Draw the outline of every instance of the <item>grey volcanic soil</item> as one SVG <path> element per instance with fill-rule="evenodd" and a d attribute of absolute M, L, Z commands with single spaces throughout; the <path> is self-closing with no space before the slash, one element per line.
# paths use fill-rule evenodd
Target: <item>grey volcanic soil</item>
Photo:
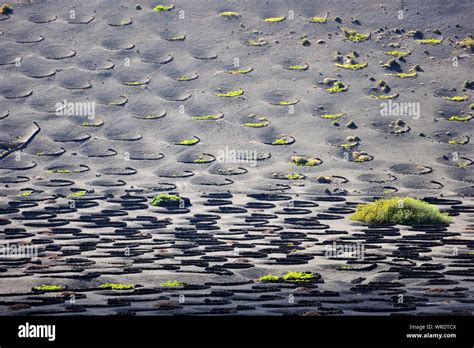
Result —
<path fill-rule="evenodd" d="M 473 6 L 464 1 L 406 1 L 381 3 L 373 1 L 179 1 L 168 11 L 151 11 L 160 2 L 140 1 L 141 10 L 131 1 L 25 1 L 13 3 L 13 13 L 0 15 L 0 242 L 4 246 L 0 261 L 0 313 L 4 315 L 85 313 L 90 314 L 308 314 L 472 314 L 474 271 L 472 137 L 472 87 L 463 83 L 473 79 L 473 51 L 459 43 L 472 33 Z M 454 216 L 451 226 L 367 228 L 348 219 L 357 204 L 384 195 L 409 195 L 427 199 Z M 190 199 L 192 205 L 179 209 L 151 208 L 149 199 L 161 192 L 175 192 Z M 268 274 L 282 275 L 290 271 L 310 271 L 317 276 L 310 282 L 260 283 L 258 277 Z M 349 253 L 334 258 L 325 253 L 333 245 L 364 246 L 364 258 L 356 259 Z M 298 166 L 290 162 L 293 155 L 319 159 L 317 166 Z M 340 80 L 348 89 L 339 93 L 328 93 L 327 78 Z M 99 290 L 102 283 L 122 283 L 136 285 L 132 290 Z M 12 257 L 17 246 L 34 246 L 37 256 Z M 344 36 L 343 27 L 369 35 L 357 43 Z M 62 285 L 60 292 L 32 292 L 32 287 L 44 284 Z M 394 108 L 407 103 L 416 107 L 407 114 L 397 114 Z M 170 279 L 186 284 L 173 289 L 159 285 Z M 238 19 L 219 16 L 222 11 L 238 12 Z M 410 52 L 403 59 L 386 54 L 391 51 Z M 358 71 L 334 65 L 363 64 Z M 310 18 L 327 16 L 326 23 L 311 23 Z M 381 107 L 391 102 L 390 114 L 381 114 Z M 281 22 L 265 22 L 265 18 L 285 17 Z M 438 44 L 423 43 L 423 39 L 441 40 Z M 337 120 L 325 115 L 342 114 Z M 194 138 L 191 145 L 178 144 Z M 381 89 L 380 79 L 390 87 Z M 77 108 L 68 115 L 69 104 Z M 88 110 L 76 110 L 80 106 L 95 108 Z M 381 66 L 394 58 L 389 68 Z"/>

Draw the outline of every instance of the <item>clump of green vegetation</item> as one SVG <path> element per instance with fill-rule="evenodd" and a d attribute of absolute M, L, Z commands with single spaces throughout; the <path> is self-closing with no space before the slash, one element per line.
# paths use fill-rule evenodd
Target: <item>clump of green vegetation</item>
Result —
<path fill-rule="evenodd" d="M 49 173 L 71 173 L 72 171 L 68 169 L 50 169 L 46 171 Z M 78 170 L 74 171 L 77 172 L 78 172 Z"/>
<path fill-rule="evenodd" d="M 474 47 L 474 39 L 471 34 L 468 34 L 465 39 L 462 40 L 456 43 L 460 46 L 463 47 L 465 47 L 471 49 Z"/>
<path fill-rule="evenodd" d="M 352 160 L 355 162 L 365 162 L 373 160 L 371 159 L 373 158 L 364 151 L 354 151 L 352 154 Z"/>
<path fill-rule="evenodd" d="M 113 101 L 107 104 L 109 105 L 118 106 L 122 106 L 126 104 L 128 100 L 126 97 L 122 96 L 120 97 L 123 99 L 118 99 Z"/>
<path fill-rule="evenodd" d="M 30 191 L 24 191 L 16 195 L 17 196 L 22 197 L 26 197 L 31 195 L 34 191 L 28 190 Z"/>
<path fill-rule="evenodd" d="M 286 138 L 279 138 L 281 139 L 277 139 L 272 142 L 272 145 L 287 145 L 289 143 Z"/>
<path fill-rule="evenodd" d="M 451 222 L 451 220 L 447 213 L 441 213 L 437 207 L 426 202 L 410 197 L 394 197 L 387 199 L 379 199 L 374 202 L 357 206 L 355 213 L 351 216 L 351 220 L 364 222 L 370 225 L 388 224 L 417 225 L 445 224 Z"/>
<path fill-rule="evenodd" d="M 97 122 L 92 122 L 84 121 L 81 125 L 81 126 L 88 127 L 98 127 L 102 125 L 104 123 L 99 121 Z"/>
<path fill-rule="evenodd" d="M 469 105 L 469 109 L 474 110 L 474 103 L 472 103 Z"/>
<path fill-rule="evenodd" d="M 309 67 L 308 63 L 303 65 L 292 65 L 285 67 L 286 69 L 291 70 L 298 70 L 303 71 L 308 69 Z"/>
<path fill-rule="evenodd" d="M 254 70 L 253 69 L 251 66 L 250 68 L 246 69 L 235 69 L 226 71 L 228 74 L 235 75 L 247 74 Z"/>
<path fill-rule="evenodd" d="M 266 126 L 269 124 L 269 120 L 267 118 L 262 118 L 264 117 L 255 119 L 261 122 L 247 122 L 242 124 L 242 126 L 250 127 L 255 128 L 261 128 Z M 250 117 L 254 117 L 256 116 L 255 114 L 251 114 Z"/>
<path fill-rule="evenodd" d="M 184 283 L 180 282 L 176 280 L 168 280 L 168 281 L 161 283 L 160 282 L 160 286 L 165 287 L 179 287 L 184 286 Z"/>
<path fill-rule="evenodd" d="M 457 101 L 461 102 L 462 101 L 466 101 L 468 100 L 470 96 L 468 95 L 464 95 L 462 96 L 456 96 L 448 97 L 444 97 L 445 100 L 453 101 Z"/>
<path fill-rule="evenodd" d="M 220 17 L 231 18 L 239 18 L 240 16 L 241 15 L 237 12 L 230 11 L 220 12 L 219 15 Z"/>
<path fill-rule="evenodd" d="M 42 285 L 34 287 L 33 286 L 33 291 L 51 292 L 60 291 L 64 290 L 64 287 L 59 285 Z"/>
<path fill-rule="evenodd" d="M 468 121 L 472 119 L 472 116 L 470 115 L 462 117 L 458 116 L 452 116 L 447 119 L 450 121 L 462 121 L 460 122 Z"/>
<path fill-rule="evenodd" d="M 364 68 L 369 64 L 365 62 L 363 63 L 354 63 L 356 64 L 346 63 L 342 64 L 340 63 L 336 63 L 335 66 L 338 67 L 351 70 L 359 70 Z"/>
<path fill-rule="evenodd" d="M 393 56 L 400 58 L 400 57 L 404 57 L 411 54 L 410 53 L 409 51 L 404 52 L 406 51 L 391 50 L 393 51 L 385 52 L 385 54 Z"/>
<path fill-rule="evenodd" d="M 298 103 L 299 101 L 299 99 L 294 99 L 296 100 L 288 101 L 280 101 L 276 104 L 281 105 L 294 105 Z"/>
<path fill-rule="evenodd" d="M 195 120 L 216 120 L 222 118 L 222 116 L 220 115 L 205 115 L 201 116 L 193 116 L 192 119 Z"/>
<path fill-rule="evenodd" d="M 268 40 L 267 42 L 264 38 L 260 38 L 256 40 L 253 39 L 249 39 L 248 41 L 248 45 L 251 46 L 262 46 L 268 44 Z"/>
<path fill-rule="evenodd" d="M 157 5 L 151 10 L 155 12 L 169 11 L 173 9 L 174 9 L 175 5 L 173 4 L 169 5 L 165 5 L 159 4 L 161 5 Z"/>
<path fill-rule="evenodd" d="M 368 39 L 370 36 L 370 34 L 359 33 L 355 30 L 348 28 L 344 27 L 340 29 L 343 31 L 344 35 L 346 38 L 347 39 L 354 42 L 359 42 Z"/>
<path fill-rule="evenodd" d="M 185 75 L 182 75 L 177 78 L 178 81 L 189 81 L 194 80 L 198 77 L 197 76 L 193 76 L 189 77 Z"/>
<path fill-rule="evenodd" d="M 242 89 L 238 89 L 240 90 L 231 91 L 223 93 L 215 93 L 213 94 L 219 97 L 235 97 L 240 96 L 244 94 L 244 91 Z"/>
<path fill-rule="evenodd" d="M 341 82 L 343 81 L 335 81 L 332 86 L 326 89 L 326 91 L 332 94 L 333 93 L 339 93 L 344 92 L 348 90 L 348 87 Z"/>
<path fill-rule="evenodd" d="M 355 147 L 359 145 L 358 142 L 351 142 L 347 143 L 343 143 L 336 146 L 346 149 L 350 149 Z"/>
<path fill-rule="evenodd" d="M 427 44 L 436 45 L 441 43 L 442 41 L 442 39 L 426 38 L 424 39 L 417 39 L 416 41 L 422 44 Z"/>
<path fill-rule="evenodd" d="M 200 141 L 198 140 L 200 139 L 194 138 L 190 139 L 186 139 L 180 140 L 180 141 L 175 143 L 175 145 L 182 145 L 191 146 L 196 144 Z"/>
<path fill-rule="evenodd" d="M 413 78 L 417 76 L 417 71 L 413 69 L 412 69 L 407 73 L 391 73 L 387 75 L 391 76 L 396 77 L 404 79 L 405 78 Z"/>
<path fill-rule="evenodd" d="M 285 20 L 287 18 L 285 17 L 269 17 L 264 19 L 265 22 L 281 22 Z"/>
<path fill-rule="evenodd" d="M 383 99 L 381 100 L 388 99 L 393 99 L 397 98 L 399 94 L 397 93 L 391 95 L 385 94 L 376 95 L 374 94 L 370 95 L 370 98 L 377 99 Z"/>
<path fill-rule="evenodd" d="M 460 140 L 454 139 L 450 139 L 449 141 L 448 139 L 448 144 L 453 145 L 464 145 L 468 143 L 468 140 L 464 139 Z"/>
<path fill-rule="evenodd" d="M 282 279 L 289 282 L 308 282 L 315 279 L 315 277 L 313 273 L 309 272 L 287 272 L 283 277 L 282 275 Z"/>
<path fill-rule="evenodd" d="M 270 274 L 263 276 L 259 277 L 259 281 L 262 282 L 278 282 L 280 279 L 280 277 L 274 275 L 270 273 Z"/>
<path fill-rule="evenodd" d="M 184 41 L 186 39 L 186 35 L 177 35 L 179 36 L 169 37 L 165 39 L 168 41 Z"/>
<path fill-rule="evenodd" d="M 320 117 L 324 119 L 332 119 L 330 120 L 338 119 L 344 116 L 344 113 L 336 113 L 334 114 L 322 114 Z"/>
<path fill-rule="evenodd" d="M 130 86 L 137 86 L 144 85 L 149 83 L 149 80 L 143 82 L 139 81 L 124 82 L 121 84 L 125 85 Z"/>
<path fill-rule="evenodd" d="M 196 157 L 193 161 L 193 163 L 209 163 L 213 161 L 211 159 L 207 159 L 202 155 L 196 155 Z"/>
<path fill-rule="evenodd" d="M 292 180 L 300 180 L 305 179 L 305 175 L 298 173 L 290 173 L 286 175 L 287 179 Z"/>
<path fill-rule="evenodd" d="M 135 288 L 135 286 L 131 284 L 112 283 L 104 283 L 99 286 L 99 289 L 121 290 L 130 290 Z"/>
<path fill-rule="evenodd" d="M 176 206 L 180 205 L 183 200 L 182 199 L 182 198 L 176 195 L 166 194 L 162 193 L 162 194 L 157 195 L 151 200 L 150 204 L 153 206 Z"/>
<path fill-rule="evenodd" d="M 298 166 L 314 166 L 318 165 L 322 163 L 322 161 L 316 158 L 308 158 L 301 156 L 293 156 L 289 159 L 291 159 L 291 163 L 292 163 Z"/>
<path fill-rule="evenodd" d="M 68 197 L 80 197 L 88 193 L 86 192 L 88 191 L 83 190 L 81 191 L 74 192 L 69 194 Z"/>
<path fill-rule="evenodd" d="M 326 17 L 321 17 L 315 16 L 310 19 L 310 22 L 313 23 L 326 23 L 327 21 L 327 14 Z"/>
<path fill-rule="evenodd" d="M 297 272 L 291 271 L 280 277 L 270 273 L 270 274 L 263 276 L 262 275 L 259 279 L 260 282 L 274 282 L 283 281 L 295 283 L 305 282 L 309 282 L 313 281 L 316 277 L 315 276 L 312 272 Z M 292 246 L 291 242 L 288 246 Z"/>

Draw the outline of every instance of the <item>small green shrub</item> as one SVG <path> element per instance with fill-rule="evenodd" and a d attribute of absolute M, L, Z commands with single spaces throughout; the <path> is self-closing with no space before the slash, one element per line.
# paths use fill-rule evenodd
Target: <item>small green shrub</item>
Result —
<path fill-rule="evenodd" d="M 286 101 L 280 101 L 276 104 L 279 105 L 294 105 L 298 103 L 299 101 L 299 99 L 294 99 L 296 100 Z"/>
<path fill-rule="evenodd" d="M 252 39 L 249 39 L 247 44 L 250 46 L 263 46 L 267 44 L 268 44 L 268 40 L 267 42 L 264 38 L 260 38 L 256 40 Z"/>
<path fill-rule="evenodd" d="M 315 275 L 313 273 L 309 272 L 299 272 L 291 271 L 280 277 L 270 273 L 270 274 L 263 276 L 262 275 L 259 279 L 260 282 L 276 282 L 280 281 L 293 282 L 299 283 L 300 282 L 309 282 L 315 279 Z M 287 246 L 291 247 L 293 246 L 290 242 Z"/>
<path fill-rule="evenodd" d="M 364 68 L 369 64 L 365 62 L 363 63 L 350 64 L 346 64 L 336 63 L 335 66 L 337 67 L 346 69 L 351 70 L 359 70 Z"/>
<path fill-rule="evenodd" d="M 341 118 L 341 117 L 345 115 L 342 113 L 337 113 L 333 114 L 322 114 L 320 117 L 324 119 L 330 119 L 332 120 Z"/>
<path fill-rule="evenodd" d="M 182 75 L 177 78 L 178 81 L 190 81 L 195 79 L 198 77 L 194 76 L 190 77 L 186 75 Z"/>
<path fill-rule="evenodd" d="M 414 225 L 446 224 L 452 221 L 447 213 L 441 213 L 438 208 L 426 202 L 410 197 L 395 197 L 393 198 L 377 200 L 371 203 L 358 205 L 355 212 L 351 217 L 352 220 L 365 222 L 370 225 L 389 224 Z"/>
<path fill-rule="evenodd" d="M 287 18 L 285 17 L 269 17 L 264 19 L 265 22 L 281 22 L 285 20 Z"/>
<path fill-rule="evenodd" d="M 164 194 L 159 194 L 154 197 L 150 203 L 153 206 L 163 206 L 178 205 L 182 202 L 182 198 L 176 195 Z"/>
<path fill-rule="evenodd" d="M 254 128 L 260 128 L 265 127 L 270 123 L 268 119 L 263 117 L 259 118 L 257 118 L 255 114 L 252 114 L 248 116 L 256 120 L 254 121 L 259 121 L 257 122 L 248 122 L 241 124 L 242 126 Z"/>
<path fill-rule="evenodd" d="M 453 116 L 449 117 L 448 121 L 462 121 L 460 122 L 468 121 L 472 119 L 472 117 L 473 116 L 469 115 L 464 117 L 457 116 Z"/>
<path fill-rule="evenodd" d="M 244 94 L 244 91 L 240 89 L 240 90 L 226 92 L 224 93 L 215 93 L 213 94 L 219 97 L 235 97 L 240 96 Z"/>
<path fill-rule="evenodd" d="M 457 42 L 457 44 L 463 47 L 470 48 L 471 50 L 474 46 L 474 39 L 471 34 L 468 34 L 465 39 L 461 40 L 462 41 Z"/>
<path fill-rule="evenodd" d="M 352 29 L 346 28 L 341 28 L 346 38 L 347 39 L 354 42 L 359 42 L 365 40 L 369 38 L 370 34 L 359 33 L 356 31 Z"/>
<path fill-rule="evenodd" d="M 263 276 L 262 275 L 259 279 L 260 282 L 276 282 L 280 280 L 280 277 L 274 275 L 270 273 L 270 274 Z"/>
<path fill-rule="evenodd" d="M 427 38 L 425 39 L 421 39 L 415 40 L 418 42 L 422 44 L 427 44 L 436 45 L 441 43 L 442 41 L 442 39 Z"/>
<path fill-rule="evenodd" d="M 327 88 L 326 91 L 332 94 L 333 93 L 339 93 L 344 92 L 348 90 L 348 87 L 345 85 L 340 81 L 336 81 L 332 86 L 332 87 Z"/>
<path fill-rule="evenodd" d="M 135 288 L 135 286 L 131 284 L 112 283 L 104 283 L 99 286 L 99 289 L 121 290 L 130 290 Z"/>
<path fill-rule="evenodd" d="M 22 197 L 26 197 L 31 195 L 34 191 L 24 191 L 22 192 L 17 194 L 16 196 Z"/>
<path fill-rule="evenodd" d="M 319 17 L 315 16 L 310 19 L 310 22 L 315 23 L 325 23 L 327 22 L 327 18 L 323 17 Z"/>
<path fill-rule="evenodd" d="M 182 283 L 176 280 L 168 280 L 168 281 L 161 283 L 160 286 L 165 287 L 180 287 L 184 285 L 184 283 Z"/>
<path fill-rule="evenodd" d="M 222 12 L 218 15 L 221 17 L 230 18 L 236 18 L 240 17 L 240 14 L 236 12 L 230 11 L 224 11 L 226 12 Z"/>
<path fill-rule="evenodd" d="M 287 272 L 283 277 L 282 275 L 282 279 L 289 282 L 307 282 L 313 280 L 315 277 L 313 273 L 309 272 Z"/>
<path fill-rule="evenodd" d="M 88 193 L 86 192 L 88 191 L 83 190 L 81 191 L 74 192 L 69 194 L 68 197 L 80 197 Z"/>
<path fill-rule="evenodd" d="M 300 180 L 305 179 L 305 175 L 298 173 L 290 173 L 286 175 L 287 179 L 292 180 Z"/>
<path fill-rule="evenodd" d="M 470 96 L 468 95 L 465 95 L 461 96 L 456 96 L 448 97 L 444 97 L 445 100 L 454 101 L 466 101 L 468 100 Z"/>
<path fill-rule="evenodd" d="M 376 95 L 374 94 L 370 95 L 370 98 L 383 100 L 388 99 L 393 99 L 397 98 L 399 94 L 397 93 L 391 95 L 385 94 L 387 95 L 382 94 L 380 95 Z"/>
<path fill-rule="evenodd" d="M 229 74 L 234 75 L 238 75 L 247 74 L 253 71 L 253 68 L 251 67 L 247 69 L 234 69 L 226 71 Z"/>
<path fill-rule="evenodd" d="M 464 145 L 468 143 L 468 140 L 464 139 L 459 140 L 455 139 L 450 139 L 449 141 L 448 139 L 448 144 L 453 145 Z"/>
<path fill-rule="evenodd" d="M 291 163 L 296 165 L 299 166 L 315 166 L 321 164 L 321 160 L 320 160 L 316 158 L 308 158 L 301 156 L 292 156 L 291 159 Z"/>
<path fill-rule="evenodd" d="M 41 285 L 39 286 L 33 287 L 33 290 L 36 291 L 42 291 L 46 292 L 51 291 L 51 292 L 64 290 L 64 287 L 59 285 Z"/>
<path fill-rule="evenodd" d="M 175 7 L 174 4 L 168 5 L 164 5 L 161 4 L 157 5 L 151 10 L 155 12 L 169 11 L 173 9 Z"/>
<path fill-rule="evenodd" d="M 277 139 L 272 142 L 272 145 L 287 145 L 288 143 L 287 139 L 285 138 L 279 138 L 281 139 Z"/>
<path fill-rule="evenodd" d="M 222 118 L 222 116 L 220 115 L 205 115 L 201 116 L 195 116 L 191 118 L 194 120 L 216 120 Z"/>
<path fill-rule="evenodd" d="M 175 143 L 177 145 L 182 145 L 191 146 L 197 144 L 199 141 L 199 139 L 193 138 L 191 139 L 184 139 L 180 141 Z"/>
<path fill-rule="evenodd" d="M 400 57 L 404 57 L 410 54 L 410 52 L 409 51 L 405 52 L 404 51 L 392 50 L 394 51 L 385 52 L 385 54 L 393 56 L 400 58 Z"/>
<path fill-rule="evenodd" d="M 289 70 L 298 70 L 303 71 L 308 69 L 309 67 L 310 66 L 306 64 L 304 65 L 291 65 L 287 67 L 285 67 Z"/>

